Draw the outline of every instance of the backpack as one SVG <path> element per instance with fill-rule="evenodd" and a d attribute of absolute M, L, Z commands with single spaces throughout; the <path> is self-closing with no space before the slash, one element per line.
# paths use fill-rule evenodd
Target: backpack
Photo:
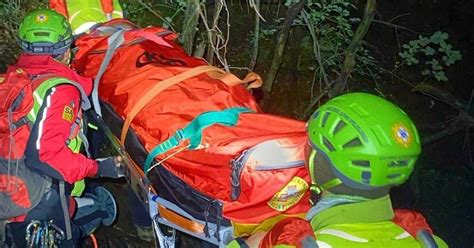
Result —
<path fill-rule="evenodd" d="M 51 184 L 51 180 L 42 175 L 35 173 L 25 165 L 24 158 L 24 153 L 30 132 L 29 124 L 27 116 L 34 104 L 33 97 L 33 83 L 28 74 L 24 70 L 19 69 L 9 73 L 0 78 L 0 98 L 3 102 L 0 106 L 0 220 L 5 220 L 25 214 L 39 203 L 44 193 Z"/>

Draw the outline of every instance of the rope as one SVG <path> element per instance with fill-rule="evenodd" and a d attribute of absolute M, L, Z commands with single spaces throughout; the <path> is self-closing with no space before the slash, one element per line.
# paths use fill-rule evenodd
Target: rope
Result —
<path fill-rule="evenodd" d="M 146 171 L 146 174 L 150 171 L 155 167 L 158 166 L 164 162 L 168 159 L 172 157 L 186 149 L 190 147 L 190 144 L 189 144 L 186 146 L 182 147 L 178 149 L 174 152 L 167 156 L 165 158 L 154 164 Z"/>
<path fill-rule="evenodd" d="M 89 237 L 91 238 L 93 245 L 94 248 L 99 248 L 97 239 L 96 238 L 94 234 L 90 234 Z"/>

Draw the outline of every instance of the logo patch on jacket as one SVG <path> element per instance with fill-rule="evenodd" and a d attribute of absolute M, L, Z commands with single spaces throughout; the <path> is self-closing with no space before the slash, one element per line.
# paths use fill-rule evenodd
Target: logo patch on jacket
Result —
<path fill-rule="evenodd" d="M 275 194 L 272 198 L 267 204 L 273 209 L 281 212 L 286 210 L 297 204 L 301 199 L 305 193 L 309 186 L 307 182 L 303 178 L 295 176 L 288 184 Z"/>
<path fill-rule="evenodd" d="M 62 116 L 62 120 L 63 119 L 69 122 L 72 122 L 74 118 L 74 114 L 73 109 L 72 107 L 66 105 L 64 108 Z"/>

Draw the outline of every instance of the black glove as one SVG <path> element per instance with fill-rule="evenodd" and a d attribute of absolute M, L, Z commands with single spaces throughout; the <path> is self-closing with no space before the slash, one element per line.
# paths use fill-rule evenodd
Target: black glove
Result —
<path fill-rule="evenodd" d="M 109 158 L 95 159 L 98 163 L 98 170 L 97 177 L 101 177 L 116 178 L 124 177 L 124 175 L 121 169 L 120 168 L 120 163 L 118 164 L 115 162 L 116 158 L 114 157 L 107 157 Z"/>

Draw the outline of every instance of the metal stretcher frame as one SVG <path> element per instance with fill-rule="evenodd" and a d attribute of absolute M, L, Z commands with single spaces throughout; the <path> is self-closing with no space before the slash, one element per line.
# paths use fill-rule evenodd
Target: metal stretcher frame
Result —
<path fill-rule="evenodd" d="M 123 158 L 123 172 L 132 190 L 143 204 L 148 207 L 148 212 L 153 221 L 155 237 L 155 247 L 175 247 L 175 230 L 185 233 L 204 241 L 215 245 L 219 247 L 223 247 L 234 238 L 233 231 L 233 227 L 229 224 L 223 223 L 223 225 L 197 219 L 177 205 L 157 195 L 158 190 L 152 184 L 145 175 L 143 171 L 120 142 L 116 134 L 115 135 L 101 116 L 95 115 L 95 122 L 103 131 L 107 139 L 117 154 Z M 164 235 L 158 224 L 172 228 L 173 232 L 171 236 Z M 102 109 L 106 119 L 107 112 L 113 111 L 111 107 L 101 102 Z M 129 131 L 127 135 L 127 139 L 137 139 L 133 131 Z"/>

